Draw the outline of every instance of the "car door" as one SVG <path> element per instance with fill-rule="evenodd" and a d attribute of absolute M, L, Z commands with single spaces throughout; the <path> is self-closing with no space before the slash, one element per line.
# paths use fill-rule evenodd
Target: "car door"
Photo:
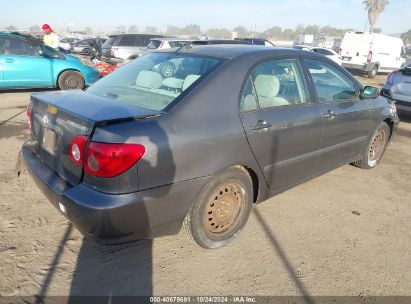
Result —
<path fill-rule="evenodd" d="M 323 120 L 323 135 L 321 147 L 321 152 L 317 166 L 318 170 L 323 171 L 327 171 L 346 163 L 353 161 L 355 157 L 361 153 L 367 140 L 370 129 L 371 119 L 371 112 L 360 104 L 359 91 L 356 81 L 349 76 L 347 72 L 335 65 L 320 59 L 304 59 L 306 67 L 317 96 L 318 104 L 322 114 Z"/>
<path fill-rule="evenodd" d="M 40 51 L 41 49 L 39 45 L 34 45 L 24 42 L 23 40 L 11 38 L 6 38 L 6 42 L 1 60 L 3 67 L 4 86 L 10 88 L 39 87 L 48 87 L 53 85 L 52 80 L 52 66 L 51 59 L 40 56 Z"/>
<path fill-rule="evenodd" d="M 240 107 L 241 111 L 241 118 L 249 144 L 256 158 L 273 193 L 282 191 L 312 176 L 314 172 L 314 165 L 318 155 L 321 143 L 322 123 L 321 113 L 318 107 L 311 98 L 304 79 L 298 58 L 283 58 L 269 60 L 259 64 L 251 70 L 243 88 Z"/>

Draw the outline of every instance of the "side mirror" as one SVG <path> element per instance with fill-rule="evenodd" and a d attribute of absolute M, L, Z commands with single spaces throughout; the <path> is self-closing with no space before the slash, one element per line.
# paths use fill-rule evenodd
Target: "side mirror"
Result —
<path fill-rule="evenodd" d="M 361 93 L 360 94 L 360 98 L 363 99 L 373 99 L 378 97 L 381 90 L 375 87 L 369 86 L 365 86 Z"/>

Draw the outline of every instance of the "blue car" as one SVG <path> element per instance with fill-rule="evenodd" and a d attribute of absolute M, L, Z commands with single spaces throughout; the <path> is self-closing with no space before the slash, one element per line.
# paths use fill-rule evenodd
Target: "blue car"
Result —
<path fill-rule="evenodd" d="M 94 67 L 90 61 L 83 60 L 56 50 L 47 46 L 40 40 L 32 36 L 13 33 L 0 33 L 0 90 L 5 89 L 34 88 L 59 88 L 63 90 L 74 89 L 82 89 L 98 80 L 100 76 L 99 71 Z"/>

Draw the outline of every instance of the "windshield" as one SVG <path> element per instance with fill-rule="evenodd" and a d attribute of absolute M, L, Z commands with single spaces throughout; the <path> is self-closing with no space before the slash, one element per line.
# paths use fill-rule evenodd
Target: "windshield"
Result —
<path fill-rule="evenodd" d="M 218 59 L 196 56 L 189 56 L 184 54 L 166 53 L 152 53 L 137 59 L 127 64 L 99 81 L 87 90 L 88 93 L 145 108 L 153 110 L 163 110 L 183 92 L 192 86 L 196 85 L 201 77 L 214 69 L 220 61 Z"/>

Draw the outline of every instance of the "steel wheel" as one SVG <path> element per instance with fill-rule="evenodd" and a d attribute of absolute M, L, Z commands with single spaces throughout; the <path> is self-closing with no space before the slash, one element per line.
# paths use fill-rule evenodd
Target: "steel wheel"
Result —
<path fill-rule="evenodd" d="M 232 167 L 211 178 L 201 191 L 198 197 L 191 207 L 184 222 L 184 229 L 193 240 L 199 245 L 204 248 L 220 248 L 226 245 L 234 239 L 241 231 L 244 227 L 247 221 L 251 211 L 253 200 L 253 186 L 251 178 L 247 171 L 240 167 Z"/>
<path fill-rule="evenodd" d="M 209 236 L 214 239 L 220 239 L 231 233 L 231 232 L 236 226 L 237 220 L 245 206 L 245 190 L 237 181 L 230 181 L 220 185 L 213 195 L 209 199 L 205 210 L 204 219 L 204 229 Z"/>
<path fill-rule="evenodd" d="M 381 157 L 384 151 L 386 145 L 387 137 L 386 131 L 382 129 L 375 135 L 374 135 L 369 151 L 368 158 L 368 162 L 370 165 L 374 165 Z"/>

